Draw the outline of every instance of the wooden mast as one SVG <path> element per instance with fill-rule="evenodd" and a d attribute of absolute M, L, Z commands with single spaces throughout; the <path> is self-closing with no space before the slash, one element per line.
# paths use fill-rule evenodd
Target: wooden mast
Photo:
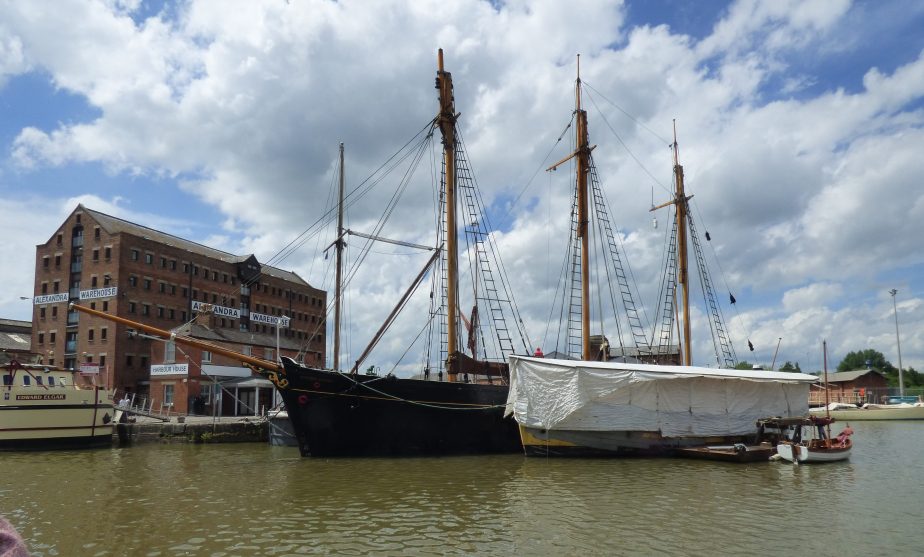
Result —
<path fill-rule="evenodd" d="M 161 329 L 130 320 L 74 303 L 70 303 L 70 307 L 80 312 L 85 313 L 127 326 L 159 337 L 165 340 L 172 340 L 180 344 L 190 346 L 236 359 L 241 362 L 260 369 L 284 373 L 284 367 L 279 363 L 254 357 L 211 343 L 184 336 L 178 336 L 173 332 Z"/>
<path fill-rule="evenodd" d="M 675 180 L 675 194 L 673 200 L 651 208 L 651 212 L 673 204 L 676 208 L 677 245 L 678 283 L 680 287 L 682 299 L 681 304 L 682 310 L 678 327 L 682 329 L 680 333 L 680 348 L 682 364 L 688 366 L 692 365 L 691 337 L 691 328 L 689 306 L 688 256 L 687 233 L 688 207 L 687 202 L 689 198 L 685 195 L 683 167 L 679 163 L 679 150 L 676 133 L 676 121 L 674 121 L 674 141 L 672 146 Z"/>
<path fill-rule="evenodd" d="M 682 295 L 682 321 L 683 363 L 688 366 L 692 365 L 691 340 L 691 330 L 689 304 L 688 260 L 687 247 L 687 199 L 685 195 L 683 167 L 679 164 L 679 149 L 676 132 L 676 121 L 674 121 L 674 138 L 673 147 L 674 169 L 676 186 L 675 199 L 676 209 L 677 235 L 678 281 L 681 287 Z"/>
<path fill-rule="evenodd" d="M 332 369 L 339 371 L 339 362 L 341 334 L 342 272 L 342 254 L 344 245 L 343 236 L 343 212 L 344 190 L 344 144 L 341 142 L 339 146 L 339 161 L 340 165 L 339 186 L 338 217 L 336 251 L 335 307 L 334 326 L 334 339 Z"/>
<path fill-rule="evenodd" d="M 588 224 L 589 220 L 588 209 L 587 175 L 589 171 L 589 155 L 587 113 L 581 107 L 580 55 L 577 55 L 577 76 L 575 88 L 576 134 L 576 184 L 578 199 L 578 215 L 577 232 L 581 247 L 581 261 L 582 357 L 584 361 L 593 359 L 590 346 L 589 254 Z"/>
<path fill-rule="evenodd" d="M 586 112 L 581 107 L 580 55 L 577 55 L 577 76 L 575 88 L 575 107 L 576 121 L 575 132 L 576 150 L 550 167 L 546 171 L 554 171 L 559 166 L 572 158 L 576 159 L 576 185 L 578 212 L 577 235 L 580 240 L 581 258 L 581 311 L 582 343 L 582 360 L 589 360 L 595 359 L 591 353 L 590 342 L 589 247 L 588 226 L 589 220 L 588 197 L 588 184 L 587 177 L 590 167 L 589 161 L 590 153 L 593 149 L 589 144 L 589 138 Z"/>
<path fill-rule="evenodd" d="M 458 299 L 457 287 L 458 283 L 458 256 L 456 222 L 456 190 L 455 125 L 457 116 L 455 112 L 451 73 L 444 71 L 443 50 L 438 49 L 438 59 L 437 88 L 439 90 L 440 110 L 437 120 L 442 136 L 444 164 L 446 176 L 445 193 L 445 206 L 447 271 L 447 367 L 449 381 L 454 381 L 458 378 L 452 363 L 455 358 L 458 347 L 457 333 Z"/>

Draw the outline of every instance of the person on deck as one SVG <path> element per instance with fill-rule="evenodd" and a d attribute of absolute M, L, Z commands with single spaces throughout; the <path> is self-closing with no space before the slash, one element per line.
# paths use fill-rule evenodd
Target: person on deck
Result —
<path fill-rule="evenodd" d="M 842 447 L 846 446 L 848 438 L 855 432 L 852 429 L 848 424 L 846 428 L 836 437 L 836 442 Z"/>
<path fill-rule="evenodd" d="M 544 356 L 541 347 L 537 347 L 534 354 L 534 357 L 541 358 L 545 357 Z"/>
<path fill-rule="evenodd" d="M 812 415 L 809 420 L 816 426 L 817 430 L 817 438 L 822 439 L 826 439 L 825 430 L 825 426 L 831 423 L 831 420 L 824 417 L 820 417 Z"/>
<path fill-rule="evenodd" d="M 598 361 L 608 361 L 610 354 L 610 347 L 607 339 L 604 338 L 600 345 L 598 357 Z"/>

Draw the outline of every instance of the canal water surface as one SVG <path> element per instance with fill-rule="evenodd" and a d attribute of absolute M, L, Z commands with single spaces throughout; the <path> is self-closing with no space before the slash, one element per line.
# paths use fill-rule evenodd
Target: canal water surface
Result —
<path fill-rule="evenodd" d="M 255 444 L 221 445 L 148 445 L 79 452 L 0 453 L 0 512 L 18 528 L 35 556 L 215 556 L 336 554 L 545 555 L 753 555 L 847 555 L 920 554 L 924 549 L 924 479 L 924 422 L 855 422 L 855 449 L 849 462 L 821 465 L 747 464 L 657 459 L 618 459 L 566 460 L 504 456 L 416 459 L 359 459 L 317 460 L 300 458 L 296 449 Z"/>

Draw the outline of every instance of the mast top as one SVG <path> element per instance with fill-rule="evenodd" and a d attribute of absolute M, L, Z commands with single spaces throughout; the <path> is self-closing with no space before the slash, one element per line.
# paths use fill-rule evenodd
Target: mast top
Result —
<path fill-rule="evenodd" d="M 673 147 L 674 163 L 675 166 L 679 165 L 679 145 L 677 139 L 676 119 L 672 119 L 673 127 L 673 136 L 674 140 L 672 146 Z"/>
<path fill-rule="evenodd" d="M 581 112 L 581 90 L 580 67 L 580 54 L 577 54 L 577 76 L 575 90 L 575 101 L 576 111 Z"/>
<path fill-rule="evenodd" d="M 443 49 L 439 47 L 438 52 L 438 71 L 442 73 L 444 71 L 443 54 Z"/>

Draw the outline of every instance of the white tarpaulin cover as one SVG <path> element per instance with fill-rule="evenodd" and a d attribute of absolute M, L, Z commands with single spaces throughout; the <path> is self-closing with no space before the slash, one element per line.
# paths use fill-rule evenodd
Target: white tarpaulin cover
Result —
<path fill-rule="evenodd" d="M 517 422 L 526 426 L 543 429 L 590 431 L 640 431 L 659 432 L 666 437 L 677 437 L 749 434 L 755 431 L 757 418 L 801 416 L 807 414 L 809 385 L 817 380 L 815 376 L 799 373 L 701 368 L 696 367 L 560 360 L 510 356 L 510 386 L 505 415 L 513 414 Z"/>

